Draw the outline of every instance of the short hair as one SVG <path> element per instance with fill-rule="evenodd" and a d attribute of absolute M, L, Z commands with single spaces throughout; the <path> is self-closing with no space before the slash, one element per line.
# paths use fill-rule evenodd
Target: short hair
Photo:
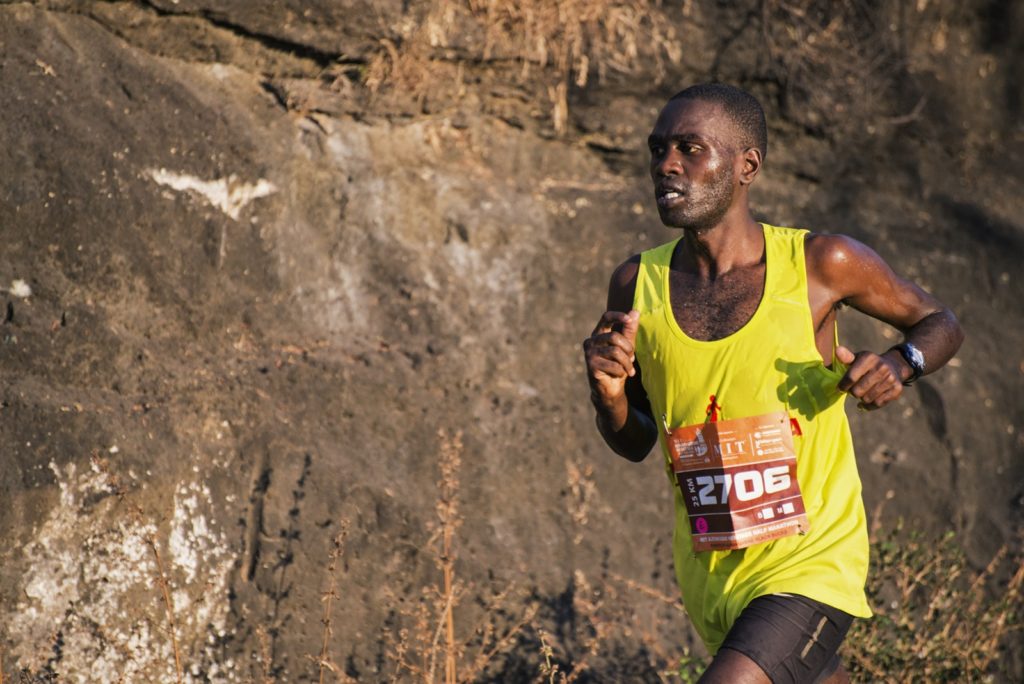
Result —
<path fill-rule="evenodd" d="M 744 148 L 757 147 L 761 152 L 762 158 L 766 157 L 768 149 L 768 140 L 766 120 L 762 106 L 753 95 L 737 87 L 722 83 L 704 83 L 691 86 L 674 95 L 669 101 L 685 99 L 697 100 L 720 105 L 740 131 L 741 143 Z"/>

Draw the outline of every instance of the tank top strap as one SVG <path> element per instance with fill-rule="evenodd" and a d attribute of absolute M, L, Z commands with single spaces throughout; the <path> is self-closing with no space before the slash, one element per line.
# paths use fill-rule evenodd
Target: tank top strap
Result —
<path fill-rule="evenodd" d="M 799 229 L 781 228 L 762 223 L 765 237 L 766 258 L 769 265 L 767 269 L 765 285 L 765 296 L 793 301 L 803 306 L 807 306 L 807 283 L 804 248 L 804 239 L 808 231 Z"/>
<path fill-rule="evenodd" d="M 665 273 L 669 269 L 673 252 L 680 238 L 670 242 L 642 252 L 634 296 L 634 308 L 642 314 L 654 312 L 660 310 L 665 304 L 667 297 L 664 291 Z"/>

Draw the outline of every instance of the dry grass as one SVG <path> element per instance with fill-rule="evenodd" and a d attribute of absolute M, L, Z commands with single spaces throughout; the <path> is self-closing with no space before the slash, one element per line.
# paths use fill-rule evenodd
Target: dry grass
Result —
<path fill-rule="evenodd" d="M 990 681 L 997 672 L 1004 649 L 1010 648 L 1024 623 L 1024 604 L 1021 593 L 1024 582 L 1024 556 L 1011 553 L 1008 545 L 1002 546 L 983 570 L 972 570 L 952 532 L 937 540 L 906 532 L 900 525 L 880 536 L 876 530 L 872 548 L 872 564 L 868 594 L 876 617 L 856 622 L 843 648 L 848 668 L 855 679 L 891 682 L 916 681 Z"/>
<path fill-rule="evenodd" d="M 272 674 L 272 646 L 270 636 L 266 628 L 262 625 L 257 625 L 255 629 L 259 650 L 259 658 L 261 670 L 261 684 L 273 684 Z"/>
<path fill-rule="evenodd" d="M 597 580 L 590 580 L 582 570 L 575 570 L 572 584 L 572 620 L 555 630 L 535 624 L 533 628 L 540 657 L 537 666 L 536 683 L 567 684 L 583 679 L 595 681 L 625 681 L 640 677 L 646 680 L 655 675 L 663 682 L 695 682 L 706 665 L 706 659 L 694 655 L 684 646 L 680 655 L 678 640 L 672 646 L 668 634 L 679 634 L 685 622 L 683 607 L 678 596 L 666 594 L 648 585 L 612 572 Z M 646 673 L 637 675 L 639 668 Z"/>
<path fill-rule="evenodd" d="M 437 582 L 422 589 L 410 607 L 399 610 L 387 654 L 393 666 L 391 680 L 450 684 L 487 680 L 502 676 L 502 659 L 514 655 L 522 662 L 532 663 L 534 682 L 558 684 L 620 676 L 616 660 L 641 654 L 661 681 L 695 682 L 707 661 L 670 645 L 666 632 L 678 633 L 685 620 L 678 596 L 607 570 L 596 582 L 581 569 L 575 569 L 567 596 L 571 597 L 571 620 L 550 628 L 551 615 L 542 615 L 538 602 L 515 585 L 498 590 L 485 590 L 459 578 L 459 530 L 463 521 L 459 479 L 464 446 L 461 433 L 439 432 L 436 526 L 427 543 L 437 572 Z M 972 570 L 952 533 L 937 541 L 903 531 L 901 524 L 882 534 L 878 509 L 872 527 L 872 568 L 868 593 L 877 617 L 868 621 L 857 621 L 841 652 L 854 680 L 886 681 L 992 681 L 999 673 L 1000 657 L 1019 635 L 1024 613 L 1024 558 L 1006 544 L 981 570 Z M 309 656 L 319 667 L 319 681 L 353 681 L 332 659 L 334 607 L 339 597 L 338 578 L 350 524 L 343 520 L 327 557 L 321 616 L 323 628 L 318 657 Z M 155 563 L 155 584 L 159 587 L 168 627 L 165 632 L 173 647 L 176 680 L 183 681 L 184 671 L 169 583 L 155 536 L 143 539 Z M 587 472 L 574 464 L 567 473 L 574 500 L 589 501 L 598 494 Z M 95 462 L 120 502 L 141 527 L 143 510 L 128 500 L 124 487 L 99 458 Z M 264 626 L 256 625 L 265 683 L 273 682 L 270 639 Z M 587 515 L 569 515 L 580 531 L 587 523 Z M 466 597 L 473 598 L 475 611 L 459 610 Z M 572 483 L 591 482 L 575 491 Z"/>
<path fill-rule="evenodd" d="M 811 131 L 873 132 L 882 125 L 907 123 L 917 117 L 924 103 L 923 99 L 905 111 L 892 112 L 893 104 L 900 101 L 897 84 L 904 64 L 893 23 L 882 7 L 864 0 L 840 0 L 826 4 L 816 0 L 763 0 L 759 3 L 761 35 L 767 54 L 764 74 L 781 85 L 780 104 L 784 116 Z"/>
<path fill-rule="evenodd" d="M 636 666 L 646 660 L 646 679 L 655 674 L 663 681 L 695 681 L 704 665 L 703 660 L 691 657 L 685 648 L 681 658 L 674 648 L 666 646 L 667 614 L 672 622 L 683 624 L 683 608 L 678 594 L 669 595 L 652 586 L 607 570 L 595 578 L 588 577 L 588 571 L 576 568 L 567 594 L 571 599 L 567 619 L 549 616 L 530 626 L 536 639 L 533 645 L 540 655 L 535 683 L 570 684 L 582 679 L 619 681 L 637 678 Z M 581 543 L 599 496 L 591 465 L 567 460 L 567 510 L 574 529 L 573 544 Z"/>
<path fill-rule="evenodd" d="M 174 658 L 174 664 L 177 684 L 181 684 L 183 680 L 183 672 L 180 648 L 177 637 L 177 628 L 172 600 L 170 594 L 169 583 L 154 535 L 148 533 L 145 538 L 145 542 L 154 559 L 157 571 L 156 581 L 162 593 Z"/>
<path fill-rule="evenodd" d="M 567 131 L 569 88 L 584 86 L 594 77 L 602 80 L 611 72 L 629 74 L 637 72 L 642 56 L 655 61 L 654 73 L 663 73 L 665 64 L 678 62 L 682 55 L 672 22 L 659 21 L 658 2 L 639 0 L 471 0 L 431 0 L 422 20 L 392 27 L 393 36 L 380 39 L 380 50 L 367 67 L 363 82 L 373 93 L 386 89 L 411 95 L 416 101 L 454 82 L 455 86 L 447 95 L 459 98 L 467 93 L 462 85 L 466 68 L 485 66 L 501 69 L 510 82 L 528 90 L 537 86 L 550 103 L 549 119 L 557 133 Z"/>
<path fill-rule="evenodd" d="M 445 658 L 445 684 L 455 684 L 457 655 L 454 628 L 454 614 L 455 596 L 454 573 L 455 550 L 453 545 L 456 531 L 462 522 L 458 508 L 458 473 L 461 462 L 462 441 L 460 432 L 451 439 L 441 432 L 442 447 L 441 452 L 441 479 L 438 483 L 440 494 L 437 504 L 437 514 L 441 524 L 441 552 L 437 560 L 443 575 L 443 593 L 446 598 L 444 606 Z"/>
<path fill-rule="evenodd" d="M 406 681 L 410 677 L 425 684 L 432 684 L 439 680 L 439 664 L 443 660 L 443 681 L 447 684 L 475 681 L 487 672 L 496 659 L 509 652 L 518 642 L 520 634 L 536 615 L 537 607 L 514 585 L 484 595 L 471 584 L 467 586 L 457 578 L 458 541 L 457 532 L 463 522 L 459 498 L 461 458 L 463 447 L 461 431 L 450 434 L 443 430 L 438 433 L 440 443 L 438 493 L 436 505 L 437 527 L 426 545 L 432 552 L 440 576 L 437 584 L 423 588 L 413 607 L 397 609 L 398 627 L 385 636 L 391 645 L 388 655 L 394 665 L 391 682 Z M 456 609 L 466 594 L 473 594 L 479 603 L 481 617 L 471 629 L 460 630 L 456 622 Z"/>
<path fill-rule="evenodd" d="M 906 102 L 901 77 L 908 67 L 896 28 L 903 16 L 891 6 L 860 0 L 749 0 L 696 11 L 690 6 L 665 8 L 656 0 L 434 0 L 421 4 L 420 14 L 387 28 L 363 74 L 363 84 L 373 93 L 399 94 L 421 104 L 429 97 L 450 104 L 465 100 L 478 105 L 485 89 L 477 85 L 482 73 L 491 73 L 491 80 L 517 88 L 524 101 L 547 101 L 547 117 L 556 133 L 567 133 L 571 90 L 614 75 L 654 74 L 652 86 L 682 63 L 684 49 L 692 45 L 683 31 L 708 31 L 702 22 L 732 21 L 751 28 L 722 39 L 709 73 L 690 75 L 695 80 L 717 79 L 775 84 L 782 116 L 812 132 L 834 135 L 907 123 L 919 117 L 925 102 L 922 98 Z"/>
<path fill-rule="evenodd" d="M 345 542 L 349 532 L 350 522 L 346 519 L 342 519 L 340 529 L 333 540 L 332 549 L 328 556 L 327 577 L 327 585 L 320 598 L 323 604 L 323 612 L 321 620 L 323 627 L 320 653 L 318 658 L 314 659 L 319 669 L 319 684 L 324 684 L 326 672 L 331 671 L 339 680 L 348 682 L 354 681 L 331 660 L 331 639 L 333 635 L 332 624 L 333 615 L 332 610 L 334 600 L 340 598 L 337 592 L 337 574 L 339 564 L 344 554 Z"/>
<path fill-rule="evenodd" d="M 938 540 L 904 532 L 901 523 L 882 535 L 880 507 L 872 519 L 872 566 L 867 593 L 877 615 L 873 620 L 857 620 L 841 652 L 854 681 L 993 681 L 1000 676 L 1001 657 L 1011 650 L 1024 623 L 1024 555 L 1005 544 L 982 570 L 972 570 L 952 533 Z M 600 678 L 606 676 L 619 643 L 639 640 L 662 681 L 696 682 L 707 663 L 706 658 L 665 646 L 664 617 L 652 612 L 646 621 L 637 608 L 646 602 L 671 610 L 673 623 L 684 624 L 683 608 L 677 596 L 667 594 L 641 582 L 610 572 L 596 585 L 579 569 L 575 570 L 572 587 L 573 628 L 571 633 L 534 626 L 539 656 L 537 682 L 568 684 L 591 672 Z M 570 491 L 580 499 L 572 484 L 581 480 L 580 468 L 569 468 Z M 586 524 L 586 516 L 574 515 L 570 505 L 570 515 L 579 530 Z"/>
<path fill-rule="evenodd" d="M 578 545 L 584 538 L 584 528 L 588 523 L 590 513 L 597 498 L 597 490 L 593 475 L 593 465 L 589 463 L 583 463 L 579 458 L 575 460 L 566 460 L 568 493 L 567 502 L 567 509 L 576 531 L 572 542 Z"/>

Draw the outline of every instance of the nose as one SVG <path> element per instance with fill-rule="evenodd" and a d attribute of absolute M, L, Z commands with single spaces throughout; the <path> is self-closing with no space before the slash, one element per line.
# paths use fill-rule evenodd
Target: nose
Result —
<path fill-rule="evenodd" d="M 675 175 L 679 175 L 683 173 L 682 156 L 676 148 L 669 146 L 660 156 L 652 156 L 651 168 L 652 174 L 656 177 L 663 177 Z"/>

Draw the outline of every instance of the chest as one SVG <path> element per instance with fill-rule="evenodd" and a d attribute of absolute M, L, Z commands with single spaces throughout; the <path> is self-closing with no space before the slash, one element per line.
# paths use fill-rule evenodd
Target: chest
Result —
<path fill-rule="evenodd" d="M 711 281 L 694 274 L 676 271 L 670 271 L 668 284 L 672 312 L 680 328 L 691 338 L 704 341 L 718 340 L 733 334 L 749 321 L 759 306 L 764 290 L 765 264 L 761 263 L 752 266 L 733 270 Z"/>

